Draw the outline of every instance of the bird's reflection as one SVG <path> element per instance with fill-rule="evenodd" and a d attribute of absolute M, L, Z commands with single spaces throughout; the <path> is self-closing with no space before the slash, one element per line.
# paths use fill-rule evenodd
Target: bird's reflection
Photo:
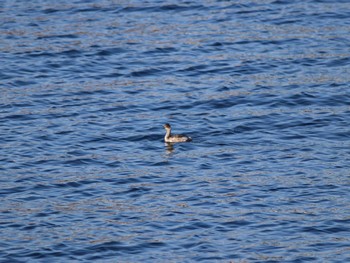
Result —
<path fill-rule="evenodd" d="M 169 154 L 173 153 L 174 149 L 174 144 L 172 143 L 167 142 L 165 143 L 166 149 L 166 153 Z"/>

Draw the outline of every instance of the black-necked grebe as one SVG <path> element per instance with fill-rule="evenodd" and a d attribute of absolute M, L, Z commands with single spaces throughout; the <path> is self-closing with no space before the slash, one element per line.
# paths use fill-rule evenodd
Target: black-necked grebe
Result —
<path fill-rule="evenodd" d="M 175 142 L 188 142 L 192 140 L 192 138 L 188 136 L 184 135 L 172 135 L 171 132 L 171 128 L 170 124 L 166 123 L 163 127 L 165 128 L 166 132 L 166 134 L 163 141 L 172 143 Z"/>

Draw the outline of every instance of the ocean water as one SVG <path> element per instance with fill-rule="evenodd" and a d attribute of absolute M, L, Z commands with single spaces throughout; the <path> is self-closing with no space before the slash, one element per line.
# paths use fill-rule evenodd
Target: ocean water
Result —
<path fill-rule="evenodd" d="M 311 0 L 301 1 L 278 0 L 196 1 L 165 1 L 67 0 L 45 1 L 4 0 L 0 4 L 0 262 L 334 262 L 350 262 L 350 1 Z M 191 143 L 168 145 L 163 142 L 164 130 L 162 125 L 167 122 L 171 124 L 175 133 L 186 133 L 194 139 Z"/>

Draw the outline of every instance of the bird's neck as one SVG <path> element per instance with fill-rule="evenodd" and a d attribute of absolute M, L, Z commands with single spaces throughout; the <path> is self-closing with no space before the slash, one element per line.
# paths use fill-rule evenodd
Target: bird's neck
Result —
<path fill-rule="evenodd" d="M 167 128 L 165 137 L 166 139 L 170 137 L 171 133 L 171 131 L 172 130 L 168 129 Z"/>

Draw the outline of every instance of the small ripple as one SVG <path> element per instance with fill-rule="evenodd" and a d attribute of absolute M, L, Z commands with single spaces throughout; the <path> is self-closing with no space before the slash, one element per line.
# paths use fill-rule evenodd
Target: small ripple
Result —
<path fill-rule="evenodd" d="M 158 67 L 156 68 L 149 68 L 141 70 L 134 71 L 130 73 L 130 76 L 133 77 L 144 77 L 158 75 L 165 72 L 169 70 L 171 68 L 163 67 Z"/>
<path fill-rule="evenodd" d="M 113 47 L 114 48 L 110 48 L 97 51 L 94 55 L 101 56 L 101 57 L 110 56 L 118 54 L 121 54 L 127 51 L 123 48 Z"/>

